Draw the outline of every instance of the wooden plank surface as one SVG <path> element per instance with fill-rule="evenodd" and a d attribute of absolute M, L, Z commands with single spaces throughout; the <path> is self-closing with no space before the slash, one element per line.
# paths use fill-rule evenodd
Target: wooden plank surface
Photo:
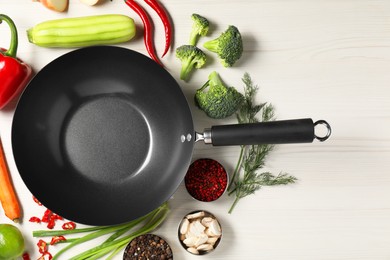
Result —
<path fill-rule="evenodd" d="M 217 250 L 203 259 L 237 259 L 308 260 L 318 259 L 347 260 L 390 260 L 390 254 L 390 14 L 390 2 L 385 0 L 340 0 L 336 1 L 304 0 L 189 1 L 167 0 L 162 2 L 170 14 L 174 25 L 174 45 L 163 61 L 168 71 L 177 79 L 186 95 L 193 111 L 195 127 L 199 131 L 214 124 L 233 123 L 235 118 L 217 121 L 209 119 L 193 105 L 193 94 L 207 79 L 208 74 L 215 69 L 226 82 L 242 90 L 241 78 L 246 71 L 260 87 L 258 100 L 275 105 L 278 119 L 304 118 L 325 119 L 331 124 L 333 131 L 331 138 L 324 143 L 278 145 L 267 161 L 267 169 L 275 173 L 282 171 L 290 173 L 300 179 L 296 184 L 283 187 L 264 188 L 252 196 L 242 200 L 232 214 L 226 213 L 234 199 L 226 195 L 214 203 L 202 203 L 192 200 L 181 185 L 170 201 L 171 213 L 166 222 L 156 233 L 166 238 L 173 248 L 175 259 L 199 259 L 183 251 L 176 237 L 177 225 L 184 214 L 195 209 L 206 209 L 218 216 L 223 224 L 223 240 Z M 28 43 L 25 31 L 39 22 L 56 18 L 112 13 L 120 13 L 132 16 L 139 27 L 139 35 L 130 42 L 119 45 L 147 54 L 143 43 L 141 20 L 120 0 L 108 1 L 99 6 L 89 7 L 76 0 L 70 0 L 69 12 L 57 13 L 46 9 L 38 2 L 22 0 L 1 0 L 0 11 L 14 19 L 19 31 L 19 45 L 18 56 L 38 71 L 51 61 L 70 50 L 41 48 Z M 212 24 L 209 36 L 201 39 L 199 44 L 219 35 L 229 24 L 236 25 L 243 35 L 245 51 L 241 60 L 232 68 L 223 68 L 215 57 L 202 69 L 195 72 L 188 84 L 179 80 L 180 63 L 175 57 L 174 48 L 187 43 L 191 26 L 191 13 L 198 13 L 208 18 Z M 28 222 L 29 217 L 41 214 L 40 209 L 32 202 L 30 193 L 20 178 L 13 160 L 10 135 L 13 112 L 12 108 L 0 112 L 0 133 L 13 178 L 24 209 L 24 219 L 20 226 L 26 238 L 27 248 L 33 259 L 37 259 L 36 240 L 32 238 L 31 231 L 37 229 L 37 225 Z M 193 158 L 210 157 L 221 161 L 229 171 L 233 170 L 239 151 L 237 147 L 216 148 L 197 143 Z M 164 45 L 163 28 L 155 14 L 150 13 L 156 25 L 155 40 L 158 53 L 162 53 Z M 9 32 L 5 23 L 0 25 L 0 46 L 8 48 Z M 0 211 L 0 223 L 9 222 Z M 81 252 L 82 246 L 73 252 Z M 123 258 L 120 253 L 115 259 Z"/>

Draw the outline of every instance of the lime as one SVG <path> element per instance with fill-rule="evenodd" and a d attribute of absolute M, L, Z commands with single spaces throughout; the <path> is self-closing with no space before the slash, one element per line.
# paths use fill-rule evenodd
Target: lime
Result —
<path fill-rule="evenodd" d="M 8 224 L 0 224 L 0 260 L 9 260 L 14 259 L 20 256 L 24 251 L 24 239 L 22 235 L 22 234 L 18 228 L 12 225 Z"/>

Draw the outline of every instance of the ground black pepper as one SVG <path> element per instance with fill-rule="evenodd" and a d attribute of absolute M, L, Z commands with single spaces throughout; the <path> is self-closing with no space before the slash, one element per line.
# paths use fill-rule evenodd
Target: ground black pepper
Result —
<path fill-rule="evenodd" d="M 142 235 L 137 237 L 130 242 L 127 246 L 124 252 L 123 259 L 126 260 L 147 260 L 151 259 L 168 260 L 173 260 L 173 256 L 171 248 L 165 240 L 158 236 L 153 234 Z"/>

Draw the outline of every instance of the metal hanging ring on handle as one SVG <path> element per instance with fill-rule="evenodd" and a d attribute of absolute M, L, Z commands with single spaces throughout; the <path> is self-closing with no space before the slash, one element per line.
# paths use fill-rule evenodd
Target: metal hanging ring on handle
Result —
<path fill-rule="evenodd" d="M 330 137 L 331 133 L 332 132 L 331 127 L 328 122 L 327 122 L 324 120 L 319 120 L 314 123 L 314 127 L 316 127 L 318 125 L 324 125 L 326 127 L 327 131 L 327 133 L 323 136 L 314 135 L 316 139 L 322 142 L 326 140 Z"/>

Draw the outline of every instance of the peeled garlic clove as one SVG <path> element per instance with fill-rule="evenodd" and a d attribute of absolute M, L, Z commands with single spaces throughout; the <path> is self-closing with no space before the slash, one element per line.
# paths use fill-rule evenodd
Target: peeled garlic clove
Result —
<path fill-rule="evenodd" d="M 199 235 L 204 234 L 205 228 L 201 223 L 199 220 L 197 220 L 195 221 L 190 223 L 189 226 L 189 232 L 193 233 L 196 236 L 201 236 Z"/>
<path fill-rule="evenodd" d="M 204 227 L 209 227 L 211 222 L 213 221 L 213 218 L 209 217 L 204 217 L 201 221 L 202 225 L 206 226 Z"/>
<path fill-rule="evenodd" d="M 212 245 L 208 244 L 201 244 L 203 245 L 199 245 L 196 249 L 199 251 L 209 251 L 214 249 Z"/>
<path fill-rule="evenodd" d="M 194 254 L 198 255 L 199 253 L 197 249 L 192 247 L 188 247 L 190 248 L 187 248 L 187 251 L 193 254 Z"/>
<path fill-rule="evenodd" d="M 192 214 L 190 214 L 185 217 L 190 220 L 193 219 L 200 218 L 204 216 L 205 216 L 205 212 L 204 211 L 200 211 Z"/>
<path fill-rule="evenodd" d="M 190 224 L 189 220 L 185 218 L 182 223 L 181 227 L 180 228 L 180 233 L 182 234 L 186 234 L 188 230 L 189 224 Z"/>
<path fill-rule="evenodd" d="M 203 233 L 203 234 L 198 237 L 194 245 L 196 247 L 197 247 L 207 242 L 208 238 L 208 236 L 207 235 Z"/>
<path fill-rule="evenodd" d="M 191 247 L 195 246 L 195 245 L 198 240 L 198 238 L 196 237 L 189 237 L 185 239 L 184 238 L 183 242 L 186 246 Z"/>
<path fill-rule="evenodd" d="M 214 219 L 210 224 L 209 228 L 209 232 L 215 236 L 220 236 L 221 234 L 221 229 L 219 224 L 218 221 Z"/>
<path fill-rule="evenodd" d="M 189 231 L 184 235 L 186 239 L 187 238 L 192 237 L 197 237 L 197 235 L 193 234 L 193 233 Z"/>
<path fill-rule="evenodd" d="M 210 231 L 210 228 L 207 228 L 205 231 L 206 234 L 210 237 L 215 237 L 215 234 Z"/>
<path fill-rule="evenodd" d="M 214 245 L 219 238 L 220 237 L 214 236 L 213 237 L 209 237 L 207 241 L 206 242 L 207 244 Z"/>

